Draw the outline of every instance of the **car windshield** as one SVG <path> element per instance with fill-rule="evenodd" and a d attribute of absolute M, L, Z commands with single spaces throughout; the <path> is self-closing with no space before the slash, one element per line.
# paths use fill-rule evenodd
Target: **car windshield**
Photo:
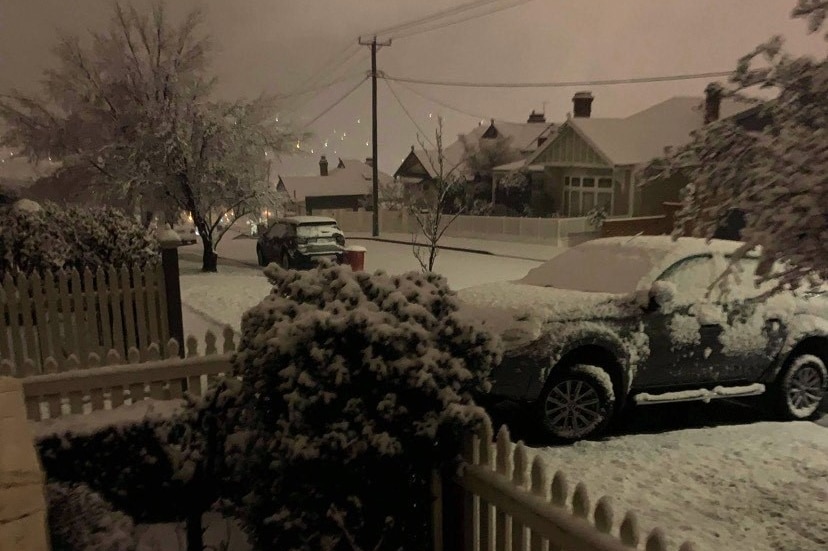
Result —
<path fill-rule="evenodd" d="M 637 290 L 641 281 L 665 255 L 667 251 L 615 244 L 586 244 L 568 249 L 551 260 L 531 270 L 519 283 L 521 284 L 587 292 L 597 292 L 617 294 L 627 294 Z"/>
<path fill-rule="evenodd" d="M 307 238 L 331 237 L 342 232 L 334 222 L 330 223 L 306 224 L 298 225 L 296 229 L 296 233 L 298 237 Z"/>

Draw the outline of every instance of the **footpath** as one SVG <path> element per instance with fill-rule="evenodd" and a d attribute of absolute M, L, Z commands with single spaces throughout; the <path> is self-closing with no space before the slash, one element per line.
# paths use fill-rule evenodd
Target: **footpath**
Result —
<path fill-rule="evenodd" d="M 438 243 L 438 249 L 450 250 L 503 257 L 544 262 L 552 258 L 563 251 L 566 247 L 539 243 L 528 243 L 477 238 L 465 238 L 444 236 Z M 355 232 L 346 234 L 349 240 L 361 240 L 378 241 L 408 245 L 412 245 L 412 235 L 403 233 L 383 233 L 378 237 L 373 237 L 370 233 Z M 420 244 L 425 244 L 423 235 L 417 235 Z"/>

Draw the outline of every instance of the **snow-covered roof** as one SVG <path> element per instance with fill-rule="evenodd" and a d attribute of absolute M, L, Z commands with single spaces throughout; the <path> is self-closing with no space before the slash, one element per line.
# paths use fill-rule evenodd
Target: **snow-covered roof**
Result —
<path fill-rule="evenodd" d="M 460 172 L 464 170 L 465 149 L 463 143 L 463 138 L 473 143 L 478 143 L 492 127 L 497 131 L 498 135 L 511 140 L 512 146 L 524 155 L 530 155 L 538 149 L 538 138 L 548 137 L 557 130 L 558 125 L 553 123 L 518 123 L 493 119 L 489 125 L 481 124 L 469 133 L 458 136 L 458 140 L 443 148 L 444 168 L 445 173 L 455 170 Z M 436 170 L 438 158 L 436 150 L 413 149 L 410 155 L 414 155 L 431 178 L 437 177 Z"/>
<path fill-rule="evenodd" d="M 565 124 L 571 127 L 595 149 L 614 165 L 633 165 L 647 162 L 664 154 L 665 147 L 679 147 L 691 142 L 691 132 L 704 126 L 704 99 L 699 97 L 674 97 L 625 118 L 598 118 L 584 117 L 570 118 Z M 740 101 L 726 98 L 721 101 L 720 110 L 720 121 L 756 107 L 756 102 Z M 542 147 L 529 159 L 530 163 L 541 153 Z"/>
<path fill-rule="evenodd" d="M 299 203 L 309 197 L 316 197 L 350 195 L 368 195 L 373 179 L 373 168 L 362 161 L 350 159 L 340 159 L 339 165 L 330 169 L 327 176 L 279 176 L 280 181 L 291 198 Z M 387 185 L 393 182 L 392 176 L 380 171 L 379 176 L 380 185 Z"/>

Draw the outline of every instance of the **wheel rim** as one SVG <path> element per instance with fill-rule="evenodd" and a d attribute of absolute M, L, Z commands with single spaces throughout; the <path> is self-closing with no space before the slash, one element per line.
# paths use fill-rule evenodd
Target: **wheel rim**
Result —
<path fill-rule="evenodd" d="M 807 415 L 815 411 L 821 402 L 824 394 L 822 376 L 816 366 L 810 365 L 804 365 L 797 370 L 792 374 L 787 394 L 787 400 L 790 407 L 794 412 Z"/>
<path fill-rule="evenodd" d="M 584 381 L 576 379 L 568 379 L 559 382 L 551 389 L 544 403 L 545 414 L 551 429 L 560 436 L 573 438 L 585 435 L 595 429 L 603 419 L 602 407 L 600 395 L 592 385 Z"/>

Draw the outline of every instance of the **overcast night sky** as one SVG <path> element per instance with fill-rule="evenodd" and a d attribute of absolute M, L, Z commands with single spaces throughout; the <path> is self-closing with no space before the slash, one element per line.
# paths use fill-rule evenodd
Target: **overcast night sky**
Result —
<path fill-rule="evenodd" d="M 730 70 L 741 55 L 776 33 L 785 36 L 788 48 L 796 53 L 823 54 L 826 45 L 821 35 L 807 35 L 805 21 L 789 19 L 794 0 L 533 0 L 479 19 L 408 37 L 400 37 L 378 54 L 378 67 L 391 76 L 483 82 L 542 82 L 641 77 Z M 358 36 L 468 2 L 464 0 L 202 0 L 207 23 L 204 30 L 211 34 L 216 46 L 212 70 L 219 76 L 219 93 L 227 98 L 256 96 L 259 92 L 293 93 L 333 58 L 340 58 L 316 83 L 352 76 L 320 92 L 291 100 L 283 115 L 300 125 L 312 119 L 353 87 L 370 67 L 367 47 L 348 59 Z M 13 88 L 32 90 L 52 61 L 50 52 L 57 28 L 76 34 L 107 25 L 112 4 L 99 0 L 0 0 L 0 92 Z M 478 124 L 481 118 L 524 121 L 532 109 L 542 111 L 545 101 L 547 121 L 563 121 L 571 107 L 571 95 L 581 88 L 531 89 L 478 89 L 391 83 L 405 107 L 421 127 L 432 133 L 438 114 L 445 118 L 446 143 Z M 364 158 L 370 155 L 370 83 L 366 83 L 311 127 L 316 137 L 302 146 L 309 156 L 283 163 L 279 173 L 314 173 L 320 152 L 330 157 Z M 707 79 L 664 83 L 594 87 L 593 117 L 625 116 L 675 95 L 701 95 Z M 417 130 L 383 81 L 379 83 L 380 169 L 392 173 L 416 138 Z M 191 1 L 169 2 L 173 14 L 181 14 L 195 3 Z M 417 95 L 413 90 L 470 114 L 462 114 Z M 148 5 L 148 0 L 137 0 L 137 7 Z M 504 0 L 498 6 L 518 3 Z"/>

